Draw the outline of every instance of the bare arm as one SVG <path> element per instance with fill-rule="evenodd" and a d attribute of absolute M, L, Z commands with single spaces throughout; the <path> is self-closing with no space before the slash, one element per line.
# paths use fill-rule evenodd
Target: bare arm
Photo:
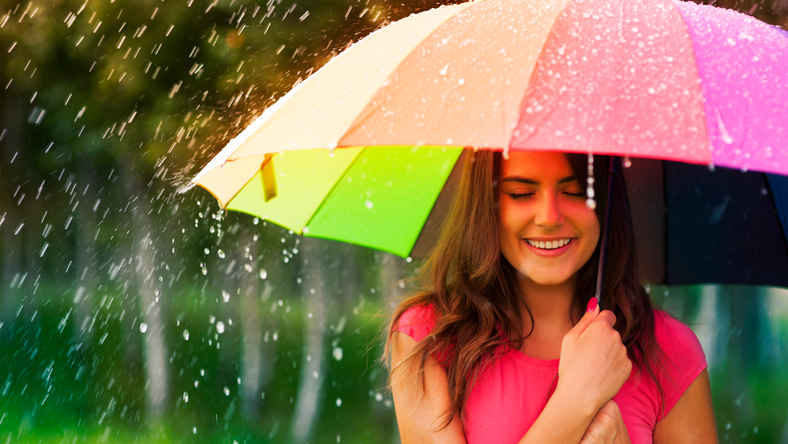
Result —
<path fill-rule="evenodd" d="M 688 442 L 701 444 L 718 442 L 715 419 L 712 402 L 708 371 L 704 370 L 687 389 L 677 403 L 665 417 L 657 423 L 654 433 L 654 444 L 660 444 L 687 443 Z"/>
<path fill-rule="evenodd" d="M 435 359 L 428 357 L 425 366 L 424 393 L 419 392 L 421 383 L 418 377 L 419 357 L 407 361 L 402 367 L 395 367 L 412 353 L 417 344 L 415 340 L 404 334 L 395 331 L 392 336 L 392 374 L 392 389 L 398 425 L 402 444 L 441 443 L 462 444 L 466 443 L 460 419 L 456 415 L 446 429 L 438 430 L 444 420 L 441 416 L 448 408 L 450 403 L 447 374 Z"/>

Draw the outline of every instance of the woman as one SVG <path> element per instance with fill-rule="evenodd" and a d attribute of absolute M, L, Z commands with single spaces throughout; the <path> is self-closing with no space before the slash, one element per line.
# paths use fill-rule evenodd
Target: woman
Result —
<path fill-rule="evenodd" d="M 705 356 L 690 329 L 652 307 L 648 295 L 638 280 L 635 249 L 625 185 L 614 187 L 604 298 L 607 310 L 601 311 L 593 297 L 605 204 L 608 159 L 597 157 L 592 178 L 600 204 L 593 211 L 586 203 L 587 163 L 584 155 L 543 152 L 512 152 L 507 160 L 494 151 L 468 153 L 454 206 L 435 249 L 424 266 L 424 290 L 402 303 L 393 317 L 387 347 L 390 352 L 392 388 L 402 443 L 632 443 L 717 442 Z"/>

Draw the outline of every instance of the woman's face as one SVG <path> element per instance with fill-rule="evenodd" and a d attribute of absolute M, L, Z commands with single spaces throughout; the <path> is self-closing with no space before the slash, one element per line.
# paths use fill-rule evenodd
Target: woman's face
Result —
<path fill-rule="evenodd" d="M 599 222 L 593 210 L 587 207 L 583 184 L 579 183 L 563 153 L 543 152 L 510 152 L 509 159 L 502 162 L 499 180 L 499 238 L 502 254 L 521 275 L 539 285 L 554 285 L 566 282 L 588 261 L 595 249 L 600 236 Z"/>

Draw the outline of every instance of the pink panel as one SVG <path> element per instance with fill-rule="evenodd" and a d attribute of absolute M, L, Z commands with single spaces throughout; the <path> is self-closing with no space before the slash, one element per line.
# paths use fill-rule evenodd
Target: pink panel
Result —
<path fill-rule="evenodd" d="M 570 3 L 558 20 L 540 58 L 521 108 L 520 120 L 509 147 L 513 149 L 557 149 L 576 152 L 614 153 L 676 160 L 697 163 L 709 163 L 711 159 L 701 92 L 690 37 L 679 12 L 670 0 L 580 0 Z"/>
<path fill-rule="evenodd" d="M 708 126 L 715 164 L 735 168 L 743 168 L 775 173 L 788 174 L 788 33 L 745 15 L 728 10 L 685 2 L 675 2 L 686 21 L 695 46 L 696 59 L 702 82 L 706 105 Z"/>

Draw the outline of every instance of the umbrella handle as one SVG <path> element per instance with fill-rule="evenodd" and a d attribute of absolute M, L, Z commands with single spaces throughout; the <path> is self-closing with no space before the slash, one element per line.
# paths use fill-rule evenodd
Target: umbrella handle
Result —
<path fill-rule="evenodd" d="M 620 161 L 620 156 L 611 156 L 610 161 L 608 183 L 605 221 L 601 241 L 601 247 L 599 260 L 595 296 L 597 299 L 601 310 L 604 306 L 602 297 L 605 271 L 610 220 L 613 196 L 614 179 L 618 172 Z"/>

